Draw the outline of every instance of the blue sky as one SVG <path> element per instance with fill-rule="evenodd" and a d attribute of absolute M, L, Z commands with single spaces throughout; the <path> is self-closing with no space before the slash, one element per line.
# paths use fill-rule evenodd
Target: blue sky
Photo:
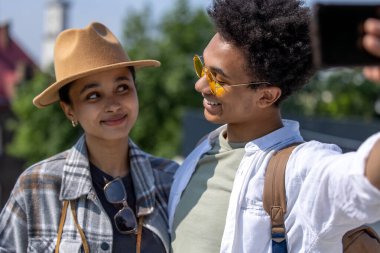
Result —
<path fill-rule="evenodd" d="M 151 5 L 155 17 L 157 18 L 168 10 L 175 0 L 68 0 L 71 4 L 69 14 L 69 27 L 74 27 L 79 28 L 87 26 L 91 21 L 98 21 L 106 24 L 120 39 L 122 31 L 122 22 L 128 11 L 141 10 L 147 4 Z M 10 20 L 11 26 L 11 35 L 27 52 L 38 64 L 40 61 L 40 55 L 42 51 L 41 46 L 43 31 L 44 9 L 49 0 L 0 0 L 0 24 Z M 211 0 L 189 0 L 190 4 L 193 8 L 199 7 L 204 8 L 211 3 Z"/>
<path fill-rule="evenodd" d="M 122 21 L 128 11 L 133 10 L 139 11 L 147 4 L 151 5 L 155 16 L 157 18 L 164 13 L 172 6 L 175 0 L 68 0 L 72 3 L 69 15 L 69 27 L 74 27 L 78 28 L 87 26 L 91 21 L 99 21 L 105 24 L 121 39 Z M 44 8 L 50 0 L 0 0 L 0 23 L 7 21 L 11 21 L 11 33 L 13 37 L 32 57 L 38 64 L 40 61 L 41 45 L 43 30 Z M 205 9 L 211 2 L 211 0 L 189 0 L 190 5 L 194 8 L 199 7 Z M 380 0 L 318 0 L 320 2 L 354 2 L 375 2 L 380 3 Z M 307 4 L 310 4 L 317 0 L 306 0 Z"/>

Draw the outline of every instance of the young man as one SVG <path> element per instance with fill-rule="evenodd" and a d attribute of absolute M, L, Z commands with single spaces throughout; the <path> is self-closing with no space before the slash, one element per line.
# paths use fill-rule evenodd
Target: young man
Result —
<path fill-rule="evenodd" d="M 303 142 L 294 149 L 287 164 L 286 176 L 287 210 L 285 221 L 288 252 L 342 252 L 342 236 L 348 231 L 362 224 L 380 220 L 380 133 L 366 140 L 356 152 L 343 154 L 338 146 L 314 141 L 304 142 L 297 122 L 281 118 L 280 105 L 283 100 L 305 84 L 313 73 L 309 35 L 309 10 L 298 0 L 214 0 L 208 12 L 215 24 L 217 32 L 203 51 L 203 64 L 200 57 L 194 56 L 195 70 L 200 77 L 194 88 L 203 96 L 204 114 L 208 121 L 225 125 L 212 132 L 195 149 L 184 162 L 176 174 L 169 202 L 169 222 L 171 226 L 173 252 L 187 253 L 192 252 L 202 253 L 225 252 L 272 252 L 270 218 L 262 206 L 265 171 L 269 160 L 275 151 L 294 143 Z"/>

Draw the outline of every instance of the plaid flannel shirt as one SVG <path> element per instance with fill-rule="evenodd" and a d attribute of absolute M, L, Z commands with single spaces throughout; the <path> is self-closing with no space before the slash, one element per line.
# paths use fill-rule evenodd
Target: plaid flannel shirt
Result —
<path fill-rule="evenodd" d="M 86 145 L 83 135 L 71 149 L 36 164 L 27 169 L 19 178 L 6 205 L 0 215 L 0 252 L 53 252 L 55 247 L 63 200 L 75 200 L 78 221 L 84 232 L 91 252 L 112 252 L 112 228 L 111 221 L 101 204 L 92 185 Z M 168 220 L 167 215 L 167 204 L 173 175 L 178 166 L 175 162 L 160 158 L 154 157 L 142 151 L 130 140 L 129 144 L 130 166 L 136 195 L 137 215 L 144 216 L 144 226 L 157 234 L 168 252 L 170 240 L 167 231 Z M 76 228 L 70 211 L 68 210 L 63 230 L 62 239 L 60 245 L 60 252 L 81 252 L 81 238 Z"/>

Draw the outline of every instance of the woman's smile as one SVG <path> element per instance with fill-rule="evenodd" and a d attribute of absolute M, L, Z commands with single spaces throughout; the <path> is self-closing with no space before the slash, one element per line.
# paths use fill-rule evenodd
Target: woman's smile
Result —
<path fill-rule="evenodd" d="M 102 119 L 100 123 L 108 126 L 117 126 L 122 124 L 126 121 L 127 117 L 127 114 L 118 114 L 107 118 L 103 120 Z"/>

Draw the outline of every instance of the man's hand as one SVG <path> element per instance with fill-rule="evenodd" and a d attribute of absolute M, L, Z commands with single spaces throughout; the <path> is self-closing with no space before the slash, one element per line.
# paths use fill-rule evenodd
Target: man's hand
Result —
<path fill-rule="evenodd" d="M 366 34 L 363 39 L 363 45 L 366 50 L 374 55 L 378 57 L 380 57 L 380 19 L 368 18 L 364 24 L 364 31 Z M 363 73 L 367 79 L 377 82 L 380 82 L 380 66 L 369 66 L 371 67 L 366 67 L 363 69 Z"/>

